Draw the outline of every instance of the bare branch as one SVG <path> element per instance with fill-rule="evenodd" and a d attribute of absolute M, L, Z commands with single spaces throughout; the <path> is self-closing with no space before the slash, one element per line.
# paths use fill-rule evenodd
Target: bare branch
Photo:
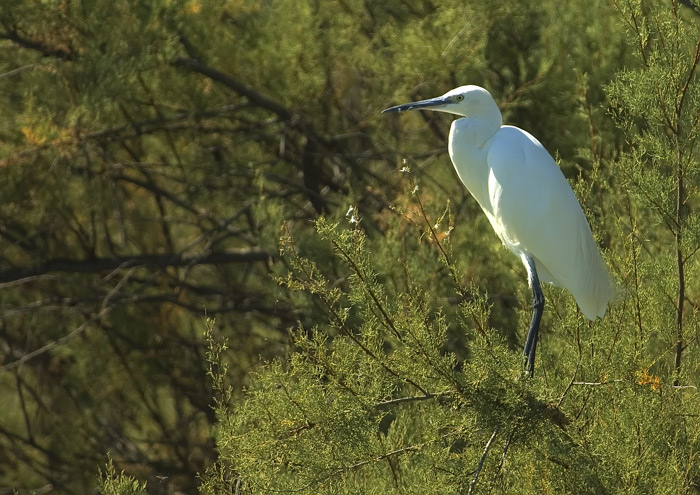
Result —
<path fill-rule="evenodd" d="M 189 57 L 179 57 L 172 61 L 173 65 L 182 67 L 201 74 L 232 89 L 237 93 L 246 98 L 251 102 L 274 113 L 284 120 L 290 120 L 292 117 L 292 112 L 287 108 L 227 74 L 207 65 L 201 61 L 197 59 Z"/>
<path fill-rule="evenodd" d="M 700 16 L 700 8 L 697 3 L 691 0 L 679 0 L 680 3 L 687 7 L 691 9 L 695 14 Z"/>
<path fill-rule="evenodd" d="M 257 248 L 250 248 L 246 249 L 231 249 L 226 251 L 210 253 L 202 256 L 201 254 L 193 255 L 168 254 L 158 255 L 140 255 L 106 258 L 78 259 L 56 258 L 32 267 L 22 267 L 0 270 L 0 283 L 11 282 L 52 272 L 79 273 L 97 273 L 121 268 L 148 267 L 162 268 L 212 264 L 243 263 L 268 260 L 277 256 Z"/>
<path fill-rule="evenodd" d="M 74 53 L 68 49 L 60 47 L 56 47 L 48 46 L 44 43 L 26 38 L 19 34 L 18 30 L 14 29 L 12 31 L 0 32 L 0 39 L 3 39 L 11 41 L 24 48 L 37 51 L 46 57 L 53 57 L 65 60 L 74 60 Z"/>

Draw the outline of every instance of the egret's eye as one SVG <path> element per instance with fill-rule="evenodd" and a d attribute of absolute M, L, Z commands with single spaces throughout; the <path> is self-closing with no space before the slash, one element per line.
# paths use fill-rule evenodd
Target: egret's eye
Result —
<path fill-rule="evenodd" d="M 461 95 L 457 95 L 455 98 L 456 101 L 460 102 L 464 100 L 464 96 L 460 94 Z"/>

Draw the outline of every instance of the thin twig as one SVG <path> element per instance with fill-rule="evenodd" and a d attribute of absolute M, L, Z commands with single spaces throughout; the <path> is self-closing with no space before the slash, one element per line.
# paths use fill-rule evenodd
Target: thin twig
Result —
<path fill-rule="evenodd" d="M 133 267 L 128 271 L 110 291 L 103 300 L 100 311 L 89 318 L 78 327 L 66 335 L 60 338 L 50 342 L 39 348 L 26 354 L 17 360 L 0 367 L 0 372 L 10 369 L 16 368 L 28 361 L 70 340 L 86 330 L 89 325 L 103 318 L 115 306 L 109 303 L 119 291 L 124 284 L 130 279 L 135 270 Z"/>
<path fill-rule="evenodd" d="M 601 386 L 610 385 L 614 383 L 621 383 L 625 381 L 622 379 L 615 379 L 613 380 L 597 382 L 586 382 L 576 381 L 572 382 L 572 385 L 583 386 Z"/>
<path fill-rule="evenodd" d="M 39 64 L 29 64 L 9 71 L 4 73 L 0 74 L 0 79 L 11 77 L 22 73 L 26 71 L 32 70 Z"/>
<path fill-rule="evenodd" d="M 501 427 L 501 425 L 498 425 L 493 432 L 484 449 L 468 491 L 468 495 L 471 495 L 475 487 L 479 477 L 481 471 L 482 471 L 485 460 L 489 450 L 493 442 Z"/>
<path fill-rule="evenodd" d="M 374 407 L 385 407 L 407 402 L 411 402 L 422 401 L 431 399 L 443 396 L 444 394 L 433 394 L 429 393 L 424 395 L 416 396 L 401 397 L 380 402 L 374 405 Z"/>
<path fill-rule="evenodd" d="M 580 366 L 581 360 L 581 353 L 579 352 L 578 358 L 574 372 L 569 383 L 562 394 L 556 406 L 556 409 L 559 409 L 565 397 L 568 393 L 574 384 Z"/>
<path fill-rule="evenodd" d="M 502 452 L 501 460 L 496 468 L 496 474 L 500 473 L 503 468 L 505 464 L 506 459 L 508 450 L 512 440 L 515 435 L 517 431 L 517 428 L 513 428 L 507 436 Z M 488 493 L 490 493 L 493 489 L 494 483 L 496 482 L 496 478 L 494 477 L 491 482 Z"/>

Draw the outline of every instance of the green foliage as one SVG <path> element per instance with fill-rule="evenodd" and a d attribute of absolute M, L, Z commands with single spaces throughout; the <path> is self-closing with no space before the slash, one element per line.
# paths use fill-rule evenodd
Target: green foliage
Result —
<path fill-rule="evenodd" d="M 140 483 L 133 478 L 124 474 L 124 472 L 117 473 L 110 456 L 104 472 L 101 469 L 99 479 L 99 489 L 101 494 L 108 495 L 144 495 L 147 493 L 146 488 L 146 483 Z"/>
<path fill-rule="evenodd" d="M 630 150 L 612 164 L 611 171 L 617 174 L 621 195 L 630 214 L 631 248 L 638 250 L 648 240 L 654 240 L 649 250 L 653 257 L 643 257 L 633 265 L 633 269 L 661 282 L 635 293 L 639 306 L 656 314 L 649 319 L 658 322 L 654 327 L 661 329 L 654 362 L 660 367 L 680 373 L 687 341 L 695 341 L 698 335 L 694 304 L 700 287 L 694 282 L 698 267 L 696 253 L 700 247 L 700 231 L 698 227 L 698 185 L 700 181 L 700 162 L 698 158 L 698 136 L 700 132 L 700 91 L 697 84 L 697 67 L 700 60 L 700 43 L 695 36 L 695 26 L 683 19 L 678 5 L 672 4 L 670 9 L 658 9 L 644 3 L 630 3 L 623 6 L 623 14 L 628 22 L 630 34 L 638 47 L 639 69 L 623 69 L 616 80 L 608 88 L 615 117 L 625 130 Z M 689 346 L 688 352 L 695 352 L 696 346 Z"/>
<path fill-rule="evenodd" d="M 692 44 L 688 57 L 679 57 L 687 37 L 675 10 L 669 13 L 646 6 L 665 20 L 677 44 L 663 43 L 667 59 L 622 70 L 607 90 L 630 146 L 618 161 L 612 148 L 600 141 L 602 113 L 592 110 L 588 92 L 579 103 L 591 142 L 579 155 L 592 163 L 591 178 L 604 182 L 600 190 L 579 183 L 576 188 L 585 206 L 601 214 L 600 222 L 608 227 L 609 258 L 625 286 L 603 321 L 585 322 L 568 293 L 546 290 L 554 312 L 547 315 L 546 327 L 558 330 L 544 336 L 539 378 L 524 380 L 519 353 L 511 351 L 489 304 L 475 285 L 464 291 L 463 270 L 455 265 L 455 242 L 466 245 L 453 231 L 453 214 L 449 206 L 436 225 L 449 218 L 444 238 L 421 203 L 422 185 L 411 178 L 403 198 L 397 196 L 391 219 L 378 242 L 355 209 L 350 212 L 347 226 L 321 219 L 317 224 L 318 233 L 346 268 L 326 271 L 314 251 L 301 253 L 290 235 L 281 241 L 291 271 L 280 282 L 316 301 L 327 313 L 328 321 L 299 329 L 294 338 L 295 352 L 289 359 L 264 366 L 258 373 L 231 423 L 219 433 L 223 464 L 242 493 L 268 493 L 282 491 L 340 493 L 460 493 L 482 491 L 530 493 L 686 493 L 698 486 L 695 452 L 698 447 L 697 333 L 683 344 L 683 367 L 664 366 L 674 354 L 679 310 L 686 327 L 697 329 L 696 311 L 683 311 L 695 298 L 670 309 L 667 302 L 683 292 L 686 278 L 678 278 L 675 253 L 659 249 L 676 238 L 686 274 L 694 270 L 695 231 L 677 237 L 677 229 L 693 230 L 695 130 L 685 122 L 697 123 L 692 84 L 694 65 Z M 645 212 L 665 204 L 670 237 L 657 227 L 650 247 L 640 243 L 639 231 L 659 223 Z M 664 73 L 670 78 L 661 88 L 676 87 L 678 92 L 661 93 L 664 102 L 647 98 Z M 674 137 L 673 121 L 663 117 L 662 105 L 669 105 L 688 134 Z M 459 347 L 449 344 L 449 324 L 456 323 L 464 339 Z M 519 327 L 528 325 L 527 298 L 520 292 Z M 434 281 L 427 276 L 438 259 L 444 267 Z M 679 190 L 684 212 L 677 217 L 673 205 Z M 418 226 L 413 238 L 395 234 Z M 678 169 L 688 187 L 678 189 Z M 396 256 L 396 241 L 407 256 Z M 460 302 L 456 308 L 444 303 L 451 298 Z M 489 262 L 494 274 L 503 270 Z M 668 329 L 649 334 L 647 328 Z"/>
<path fill-rule="evenodd" d="M 153 492 L 260 493 L 290 489 L 311 493 L 379 492 L 476 493 L 692 493 L 697 490 L 699 340 L 697 255 L 700 239 L 698 156 L 697 12 L 676 0 L 563 2 L 553 1 L 319 1 L 89 0 L 28 2 L 13 0 L 0 4 L 0 333 L 0 485 L 21 490 L 90 491 L 106 451 L 114 457 L 98 482 L 103 492 L 148 490 Z M 487 220 L 456 178 L 445 151 L 449 117 L 416 113 L 394 118 L 379 113 L 390 104 L 437 95 L 462 83 L 486 86 L 501 105 L 505 122 L 530 130 L 555 155 L 578 195 L 620 287 L 620 295 L 600 322 L 585 321 L 568 293 L 548 286 L 536 378 L 523 378 L 520 351 L 530 315 L 530 296 L 519 261 L 501 247 Z"/>
<path fill-rule="evenodd" d="M 447 334 L 446 316 L 431 309 L 421 285 L 410 282 L 426 274 L 423 266 L 395 263 L 379 265 L 370 255 L 361 220 L 356 219 L 347 229 L 320 219 L 317 224 L 320 237 L 330 244 L 346 269 L 342 288 L 331 285 L 313 261 L 300 257 L 292 238 L 283 240 L 292 271 L 282 283 L 319 299 L 328 312 L 330 333 L 298 330 L 293 341 L 297 349 L 287 364 L 273 363 L 261 369 L 231 423 L 221 429 L 218 439 L 224 458 L 249 492 L 285 491 L 346 493 L 358 490 L 369 493 L 405 490 L 451 492 L 467 486 L 468 461 L 481 453 L 483 439 L 507 419 L 509 435 L 525 434 L 518 425 L 527 418 L 549 413 L 549 406 L 534 399 L 528 381 L 522 378 L 520 357 L 509 352 L 497 334 L 473 324 L 487 320 L 487 307 L 474 292 L 471 301 L 462 303 L 455 316 L 470 343 L 470 360 L 459 362 L 454 353 L 446 352 Z M 387 276 L 401 269 L 404 287 L 399 290 Z M 436 466 L 443 466 L 436 481 Z"/>
<path fill-rule="evenodd" d="M 449 289 L 461 295 L 458 307 L 437 309 L 429 304 L 434 295 L 409 282 L 426 274 L 425 266 L 377 257 L 380 248 L 362 231 L 363 218 L 356 216 L 344 226 L 321 219 L 317 223 L 318 235 L 330 245 L 345 268 L 337 282 L 331 282 L 314 260 L 301 257 L 291 236 L 282 242 L 291 270 L 280 282 L 319 301 L 329 316 L 325 331 L 299 329 L 294 336 L 295 351 L 287 362 L 276 361 L 260 369 L 233 417 L 221 426 L 217 439 L 221 450 L 220 469 L 229 474 L 228 486 L 236 485 L 241 493 L 270 493 L 288 490 L 301 493 L 401 493 L 405 492 L 462 493 L 482 490 L 569 493 L 675 493 L 678 487 L 692 485 L 697 474 L 693 462 L 700 426 L 695 415 L 699 397 L 696 387 L 674 389 L 644 368 L 648 354 L 634 344 L 640 339 L 634 327 L 619 324 L 626 308 L 614 307 L 604 322 L 586 325 L 570 303 L 553 325 L 568 335 L 545 340 L 541 366 L 545 375 L 531 380 L 524 375 L 520 353 L 511 351 L 497 331 L 484 325 L 490 308 L 475 290 L 462 292 L 457 282 Z M 449 350 L 447 321 L 457 321 L 467 345 L 466 360 Z M 450 240 L 435 237 L 427 250 L 455 272 L 445 254 L 450 251 Z M 424 216 L 425 237 L 416 236 L 411 252 L 418 252 L 434 223 Z"/>

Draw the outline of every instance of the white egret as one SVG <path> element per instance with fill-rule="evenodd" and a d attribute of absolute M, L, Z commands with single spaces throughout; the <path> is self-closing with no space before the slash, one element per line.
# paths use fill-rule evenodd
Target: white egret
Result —
<path fill-rule="evenodd" d="M 439 97 L 392 107 L 382 112 L 398 112 L 420 109 L 442 111 L 463 117 L 452 122 L 449 137 L 449 154 L 459 178 L 479 204 L 504 245 L 520 258 L 525 266 L 533 296 L 533 313 L 524 348 L 527 371 L 533 374 L 540 321 L 544 306 L 540 280 L 565 288 L 571 292 L 583 314 L 591 320 L 604 316 L 607 305 L 614 293 L 613 283 L 594 240 L 587 220 L 574 193 L 555 161 L 539 141 L 527 132 L 516 127 L 503 125 L 500 110 L 488 91 L 478 86 L 468 85 L 454 89 Z"/>

